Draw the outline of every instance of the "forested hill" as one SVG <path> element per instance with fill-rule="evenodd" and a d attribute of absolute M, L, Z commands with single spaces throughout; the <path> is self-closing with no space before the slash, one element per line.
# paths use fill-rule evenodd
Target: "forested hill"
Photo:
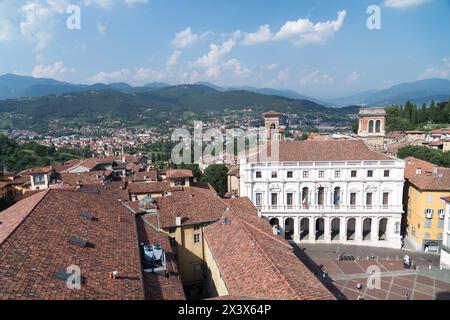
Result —
<path fill-rule="evenodd" d="M 175 121 L 187 113 L 195 115 L 200 120 L 215 113 L 224 115 L 231 111 L 240 112 L 244 110 L 260 115 L 264 112 L 274 110 L 285 113 L 307 114 L 340 117 L 346 112 L 352 113 L 357 112 L 356 108 L 350 108 L 343 110 L 332 109 L 307 100 L 295 100 L 282 97 L 254 93 L 242 90 L 221 92 L 207 86 L 199 85 L 180 85 L 155 89 L 151 88 L 129 93 L 115 90 L 105 90 L 84 92 L 0 101 L 0 119 L 7 117 L 14 120 L 13 127 L 24 127 L 33 128 L 37 126 L 42 127 L 50 121 L 56 120 L 66 123 L 90 124 L 103 122 L 108 120 L 126 122 L 130 125 L 147 124 L 160 124 L 166 121 Z"/>

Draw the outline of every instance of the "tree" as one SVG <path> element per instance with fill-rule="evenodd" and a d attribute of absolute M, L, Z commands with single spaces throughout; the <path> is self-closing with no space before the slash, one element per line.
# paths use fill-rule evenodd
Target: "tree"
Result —
<path fill-rule="evenodd" d="M 399 149 L 397 155 L 399 158 L 403 159 L 410 156 L 426 161 L 430 162 L 439 166 L 450 167 L 450 152 L 442 152 L 442 151 L 421 146 L 406 146 Z"/>
<path fill-rule="evenodd" d="M 217 193 L 222 197 L 224 196 L 228 189 L 227 186 L 227 177 L 228 169 L 225 165 L 215 164 L 208 167 L 204 172 L 204 174 L 200 181 L 203 183 L 207 183 L 211 184 Z"/>
<path fill-rule="evenodd" d="M 0 199 L 0 212 L 8 208 L 14 204 L 15 203 L 15 199 L 13 195 L 10 195 L 8 194 L 1 198 Z"/>
<path fill-rule="evenodd" d="M 301 136 L 296 138 L 297 141 L 304 141 L 308 139 L 309 137 L 310 136 L 306 133 L 303 133 Z"/>

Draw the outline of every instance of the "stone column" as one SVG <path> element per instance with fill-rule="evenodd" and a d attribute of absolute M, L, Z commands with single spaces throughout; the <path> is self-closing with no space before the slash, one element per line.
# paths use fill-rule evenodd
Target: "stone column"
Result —
<path fill-rule="evenodd" d="M 344 242 L 347 240 L 347 225 L 345 217 L 341 217 L 340 220 L 340 239 L 343 243 Z"/>
<path fill-rule="evenodd" d="M 300 228 L 299 219 L 298 217 L 294 217 L 294 230 L 293 239 L 296 243 L 300 242 Z"/>
<path fill-rule="evenodd" d="M 309 217 L 309 237 L 310 241 L 315 242 L 315 218 L 313 217 Z"/>
<path fill-rule="evenodd" d="M 279 225 L 280 229 L 280 234 L 284 239 L 285 235 L 285 218 L 283 217 L 277 217 L 279 221 L 280 227 Z"/>
<path fill-rule="evenodd" d="M 379 220 L 377 217 L 373 217 L 372 219 L 371 232 L 371 238 L 373 242 L 378 242 L 379 240 L 378 236 L 379 228 Z"/>
<path fill-rule="evenodd" d="M 362 237 L 363 225 L 362 227 L 363 219 L 360 217 L 356 217 L 355 234 L 355 242 L 362 242 Z"/>
<path fill-rule="evenodd" d="M 327 242 L 331 242 L 331 217 L 324 217 L 324 240 Z"/>

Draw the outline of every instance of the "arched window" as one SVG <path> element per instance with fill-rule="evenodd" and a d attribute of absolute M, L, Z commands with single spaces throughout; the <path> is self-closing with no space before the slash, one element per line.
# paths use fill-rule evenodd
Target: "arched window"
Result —
<path fill-rule="evenodd" d="M 381 131 L 381 120 L 377 120 L 375 126 L 375 131 L 376 133 L 380 133 Z"/>
<path fill-rule="evenodd" d="M 276 129 L 276 125 L 275 124 L 271 124 L 270 127 L 271 130 L 275 130 Z"/>
<path fill-rule="evenodd" d="M 374 131 L 374 122 L 375 121 L 371 120 L 369 122 L 369 130 L 368 128 L 369 133 L 373 133 Z"/>

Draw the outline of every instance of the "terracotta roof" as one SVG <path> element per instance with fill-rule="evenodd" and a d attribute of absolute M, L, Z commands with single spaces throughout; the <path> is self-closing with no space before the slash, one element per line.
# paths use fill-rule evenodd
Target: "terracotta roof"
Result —
<path fill-rule="evenodd" d="M 88 184 L 100 184 L 104 182 L 104 178 L 110 177 L 113 172 L 109 170 L 107 171 L 98 171 L 78 173 L 61 173 L 58 178 L 64 185 L 74 186 Z"/>
<path fill-rule="evenodd" d="M 293 253 L 292 248 L 286 240 L 274 235 L 272 229 L 268 223 L 257 216 L 256 209 L 248 198 L 238 198 L 223 201 L 231 208 L 218 221 L 206 227 L 204 231 L 205 238 L 223 278 L 228 291 L 231 296 L 248 297 L 263 299 L 289 299 L 312 300 L 332 300 L 336 299 Z"/>
<path fill-rule="evenodd" d="M 77 167 L 82 166 L 92 170 L 93 169 L 97 166 L 101 164 L 111 164 L 115 161 L 116 161 L 121 158 L 119 157 L 103 157 L 105 158 L 91 157 L 93 158 L 88 158 L 79 163 L 77 163 L 73 166 L 68 169 L 73 169 Z"/>
<path fill-rule="evenodd" d="M 418 188 L 422 190 L 437 191 L 450 191 L 450 169 L 448 168 L 439 167 L 433 164 L 426 161 L 420 160 L 413 157 L 404 158 L 405 162 L 405 178 L 412 184 Z M 418 168 L 420 170 L 418 173 Z"/>
<path fill-rule="evenodd" d="M 0 213 L 0 246 L 8 237 L 28 215 L 42 199 L 47 193 L 47 191 L 43 191 L 32 195 L 26 199 L 20 201 L 13 206 L 1 212 Z"/>
<path fill-rule="evenodd" d="M 263 117 L 278 117 L 282 114 L 281 113 L 274 111 L 271 111 L 263 113 Z"/>
<path fill-rule="evenodd" d="M 236 166 L 232 166 L 229 170 L 227 174 L 227 175 L 232 176 L 239 176 L 240 168 L 240 166 L 238 165 L 234 165 Z"/>
<path fill-rule="evenodd" d="M 450 197 L 442 197 L 443 200 L 450 203 Z"/>
<path fill-rule="evenodd" d="M 162 228 L 176 227 L 176 216 L 182 216 L 182 225 L 189 225 L 206 223 L 215 221 L 219 219 L 227 207 L 216 193 L 211 190 L 206 188 L 190 187 L 186 187 L 179 191 L 172 191 L 172 194 L 168 196 L 157 198 L 156 201 L 159 211 L 161 227 Z"/>
<path fill-rule="evenodd" d="M 155 181 L 157 181 L 158 174 L 157 170 L 149 170 L 151 171 L 137 172 L 132 175 L 127 177 L 129 181 L 136 182 Z"/>
<path fill-rule="evenodd" d="M 166 175 L 166 179 L 170 179 L 187 178 L 191 178 L 193 177 L 193 173 L 192 170 L 184 169 L 170 169 L 172 170 L 167 170 Z"/>
<path fill-rule="evenodd" d="M 353 160 L 357 161 L 370 160 L 393 160 L 386 155 L 370 150 L 362 140 L 307 140 L 305 141 L 283 141 L 279 142 L 279 161 L 349 161 Z M 264 157 L 266 153 L 270 154 L 272 145 L 268 145 L 269 152 L 263 147 L 259 153 L 259 155 Z"/>
<path fill-rule="evenodd" d="M 129 183 L 128 188 L 130 193 L 133 194 L 145 194 L 158 193 L 162 193 L 170 190 L 170 184 L 167 182 L 145 182 L 139 183 L 141 182 L 137 183 Z"/>
<path fill-rule="evenodd" d="M 49 190 L 48 192 L 38 194 L 10 208 L 11 212 L 17 212 L 19 206 L 24 206 L 23 212 L 28 212 L 27 216 L 14 231 L 0 246 L 0 299 L 72 299 L 144 299 L 144 292 L 136 225 L 134 215 L 114 198 L 104 193 L 90 193 L 62 190 Z M 83 280 L 80 290 L 71 290 L 67 288 L 65 281 L 58 280 L 55 275 L 73 264 L 80 267 Z M 68 243 L 71 236 L 76 236 L 89 242 L 87 247 L 81 247 Z M 95 217 L 95 222 L 80 218 L 81 211 L 87 211 Z M 116 280 L 109 279 L 108 273 L 118 269 L 121 277 Z"/>
<path fill-rule="evenodd" d="M 29 173 L 30 175 L 33 174 L 46 174 L 50 172 L 55 171 L 55 170 L 52 166 L 48 166 L 46 167 L 32 168 Z"/>
<path fill-rule="evenodd" d="M 145 298 L 151 300 L 184 300 L 185 298 L 184 292 L 180 277 L 176 259 L 169 241 L 167 234 L 162 233 L 149 224 L 150 217 L 142 216 L 136 216 L 138 229 L 139 243 L 152 244 L 160 244 L 165 252 L 167 268 L 170 273 L 169 279 L 163 275 L 147 273 L 143 273 L 144 279 Z"/>

